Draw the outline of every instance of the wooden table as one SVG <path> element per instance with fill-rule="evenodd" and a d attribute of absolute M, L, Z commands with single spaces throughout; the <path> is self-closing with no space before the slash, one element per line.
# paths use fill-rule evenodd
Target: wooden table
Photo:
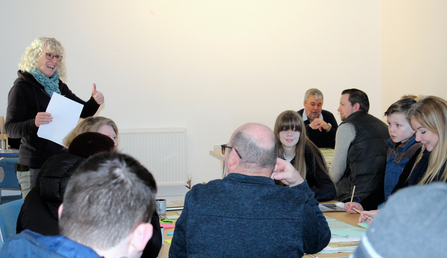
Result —
<path fill-rule="evenodd" d="M 358 226 L 357 224 L 359 216 L 359 214 L 350 214 L 346 212 L 325 212 L 324 215 L 338 220 L 354 226 Z M 168 258 L 169 256 L 169 250 L 170 246 L 171 245 L 166 242 L 164 242 L 161 249 L 158 257 L 163 258 Z M 319 254 L 315 256 L 322 257 L 345 257 L 350 255 L 352 253 L 335 253 L 331 254 Z M 174 231 L 174 228 L 170 229 L 165 229 L 164 232 L 164 239 L 172 239 L 172 236 L 168 236 L 167 234 Z M 178 215 L 175 211 L 167 211 L 167 216 Z M 306 255 L 302 257 L 308 258 L 312 258 L 312 256 L 308 255 Z"/>
<path fill-rule="evenodd" d="M 210 153 L 210 155 L 222 161 L 225 161 L 225 157 L 222 153 L 221 150 L 211 150 Z"/>
<path fill-rule="evenodd" d="M 359 214 L 352 214 L 345 212 L 324 212 L 323 214 L 328 217 L 330 217 L 342 222 L 358 227 L 357 223 L 358 223 Z M 330 254 L 317 254 L 314 256 L 321 257 L 347 257 L 352 253 L 334 253 Z M 302 257 L 309 258 L 314 258 L 310 255 L 306 255 Z"/>

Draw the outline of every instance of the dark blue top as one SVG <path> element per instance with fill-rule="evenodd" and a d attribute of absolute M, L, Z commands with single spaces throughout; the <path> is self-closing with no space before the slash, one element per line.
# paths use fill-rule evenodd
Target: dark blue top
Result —
<path fill-rule="evenodd" d="M 421 147 L 421 143 L 416 143 L 414 134 L 413 137 L 404 143 L 396 144 L 390 140 L 386 143 L 389 147 L 387 155 L 387 160 L 385 173 L 384 184 L 384 200 L 388 199 L 397 183 L 406 165 L 417 150 Z"/>
<path fill-rule="evenodd" d="M 195 185 L 186 195 L 184 209 L 176 224 L 175 232 L 170 249 L 169 257 L 302 257 L 304 253 L 316 253 L 328 245 L 331 235 L 327 222 L 319 209 L 313 193 L 309 188 L 306 182 L 294 187 L 276 186 L 274 180 L 266 177 L 250 176 L 235 173 L 231 173 L 222 180 L 213 180 L 206 184 Z"/>
<path fill-rule="evenodd" d="M 420 150 L 421 144 L 415 141 L 415 137 L 414 136 L 407 141 L 403 143 L 394 143 L 390 140 L 386 143 L 389 147 L 387 154 L 387 161 L 385 171 L 384 179 L 384 183 L 379 185 L 375 190 L 360 202 L 364 210 L 373 210 L 378 208 L 380 204 L 386 201 L 391 194 L 398 183 L 400 177 L 408 163 L 410 163 L 411 169 L 414 163 L 410 162 L 411 158 L 417 156 Z M 408 173 L 406 178 L 408 177 Z"/>

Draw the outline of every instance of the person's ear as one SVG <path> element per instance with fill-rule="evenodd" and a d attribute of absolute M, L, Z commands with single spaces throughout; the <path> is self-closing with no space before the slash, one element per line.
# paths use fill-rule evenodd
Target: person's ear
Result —
<path fill-rule="evenodd" d="M 354 112 L 355 112 L 359 111 L 360 107 L 360 104 L 359 103 L 355 103 L 353 107 L 354 107 Z"/>
<path fill-rule="evenodd" d="M 232 173 L 237 166 L 238 166 L 239 162 L 239 157 L 235 149 L 231 149 L 230 153 L 228 153 L 228 163 L 226 165 L 227 171 L 228 169 L 228 173 Z"/>
<path fill-rule="evenodd" d="M 62 214 L 63 208 L 63 203 L 59 206 L 58 211 L 58 219 L 60 220 Z"/>
<path fill-rule="evenodd" d="M 153 226 L 149 223 L 141 223 L 143 224 L 139 224 L 133 232 L 130 240 L 130 244 L 133 248 L 135 251 L 139 253 L 143 251 L 151 237 L 152 237 L 153 231 Z"/>

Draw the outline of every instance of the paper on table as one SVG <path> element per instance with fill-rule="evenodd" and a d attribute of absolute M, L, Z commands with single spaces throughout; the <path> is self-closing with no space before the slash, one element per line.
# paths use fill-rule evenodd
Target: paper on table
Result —
<path fill-rule="evenodd" d="M 362 237 L 366 230 L 362 228 L 353 226 L 348 224 L 329 217 L 325 216 L 331 231 L 331 239 L 329 245 L 318 253 L 326 253 L 349 252 L 353 252 L 359 243 Z"/>
<path fill-rule="evenodd" d="M 328 212 L 343 211 L 347 211 L 344 208 L 344 203 L 340 202 L 336 202 L 338 203 L 327 203 L 319 204 L 319 207 L 322 212 Z"/>
<path fill-rule="evenodd" d="M 359 227 L 360 226 L 363 228 L 368 229 L 369 227 L 368 221 L 364 221 L 366 222 L 358 223 Z"/>
<path fill-rule="evenodd" d="M 170 220 L 175 220 L 179 218 L 179 215 L 173 215 L 169 216 L 165 216 Z"/>
<path fill-rule="evenodd" d="M 325 216 L 326 219 L 328 223 L 328 225 L 331 231 L 331 234 L 332 238 L 353 238 L 360 239 L 363 235 L 365 233 L 366 229 L 360 227 L 356 227 L 329 217 Z"/>
<path fill-rule="evenodd" d="M 327 247 L 325 248 L 322 251 L 318 252 L 322 254 L 327 253 L 350 252 L 354 252 L 358 245 L 361 239 L 360 238 L 354 239 L 349 239 L 338 238 L 334 239 L 331 239 L 331 240 Z"/>
<path fill-rule="evenodd" d="M 52 141 L 61 145 L 63 145 L 63 140 L 72 129 L 76 126 L 83 108 L 83 105 L 54 92 L 47 107 L 46 112 L 50 113 L 53 118 L 51 123 L 42 125 L 40 125 L 37 134 L 40 137 Z"/>

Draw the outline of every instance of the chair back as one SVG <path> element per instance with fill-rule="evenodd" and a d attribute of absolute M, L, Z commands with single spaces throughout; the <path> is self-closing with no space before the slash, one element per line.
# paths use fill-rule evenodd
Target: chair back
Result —
<path fill-rule="evenodd" d="M 16 189 L 20 190 L 21 189 L 17 179 L 16 173 L 14 167 L 18 160 L 18 158 L 6 158 L 2 157 L 1 159 L 0 157 L 0 188 L 7 189 Z"/>
<path fill-rule="evenodd" d="M 4 128 L 5 122 L 4 117 L 2 116 L 0 116 L 0 150 L 4 150 L 3 151 L 8 149 L 8 137 L 6 133 Z"/>
<path fill-rule="evenodd" d="M 3 204 L 0 205 L 0 230 L 1 228 L 0 240 L 3 242 L 7 241 L 10 238 L 16 234 L 17 221 L 19 213 L 24 202 L 24 199 L 20 199 Z"/>

